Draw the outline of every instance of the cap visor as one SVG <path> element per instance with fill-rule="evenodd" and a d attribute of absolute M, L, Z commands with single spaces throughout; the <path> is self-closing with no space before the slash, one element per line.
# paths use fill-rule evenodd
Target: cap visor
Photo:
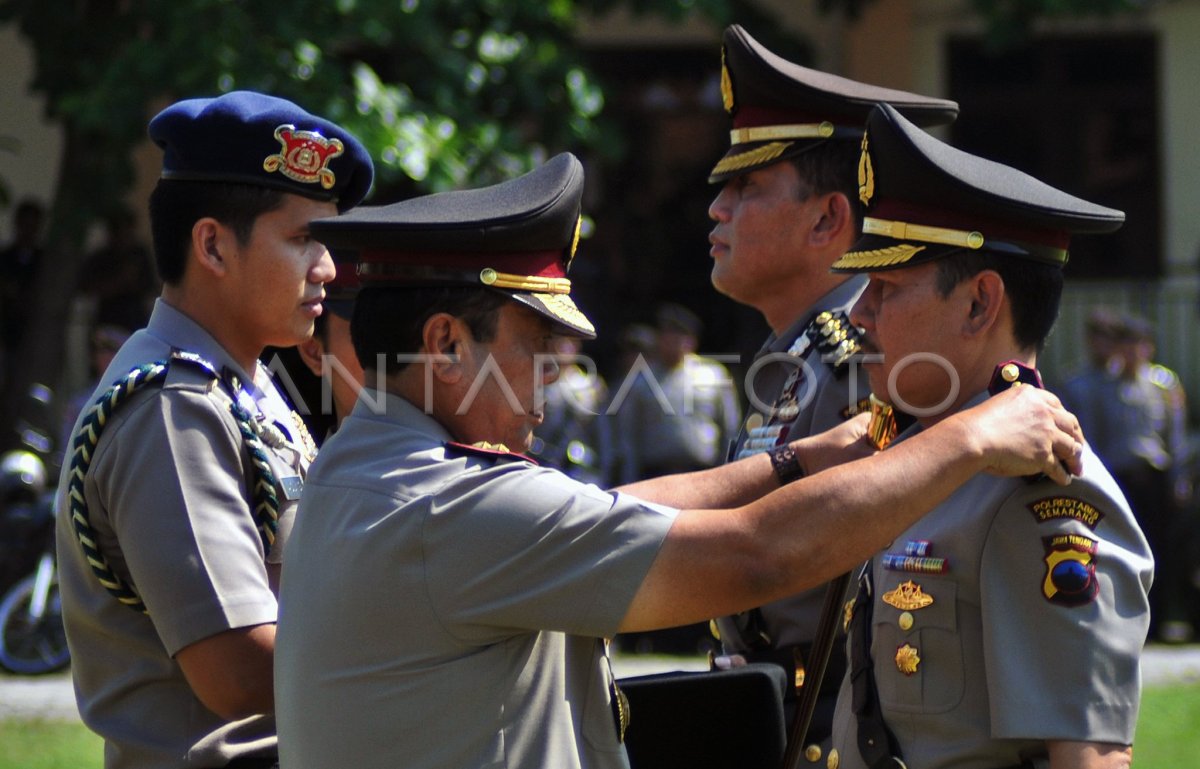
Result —
<path fill-rule="evenodd" d="M 568 294 L 529 293 L 525 292 L 506 292 L 514 299 L 556 322 L 563 329 L 567 335 L 591 339 L 596 337 L 594 325 L 579 309 Z"/>

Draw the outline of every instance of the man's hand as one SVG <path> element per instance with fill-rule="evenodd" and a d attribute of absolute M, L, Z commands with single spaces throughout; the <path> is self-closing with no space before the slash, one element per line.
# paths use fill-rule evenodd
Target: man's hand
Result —
<path fill-rule="evenodd" d="M 966 430 L 970 444 L 976 446 L 984 458 L 987 472 L 1004 476 L 1045 475 L 1061 485 L 1068 485 L 1071 476 L 1082 472 L 1083 435 L 1077 419 L 1063 407 L 1058 398 L 1050 392 L 1030 386 L 1020 386 L 992 397 L 980 405 L 952 416 Z"/>

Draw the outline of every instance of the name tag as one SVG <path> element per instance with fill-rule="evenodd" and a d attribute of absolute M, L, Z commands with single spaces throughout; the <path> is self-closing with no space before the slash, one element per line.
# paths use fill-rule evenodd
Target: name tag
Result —
<path fill-rule="evenodd" d="M 286 500 L 296 500 L 300 497 L 303 487 L 303 479 L 299 476 L 285 476 L 280 479 L 280 484 Z"/>

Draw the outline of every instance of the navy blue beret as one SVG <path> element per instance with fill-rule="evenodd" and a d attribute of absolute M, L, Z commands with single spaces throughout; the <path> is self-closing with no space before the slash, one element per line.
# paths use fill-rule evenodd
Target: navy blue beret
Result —
<path fill-rule="evenodd" d="M 236 91 L 214 98 L 187 99 L 170 105 L 149 122 L 149 137 L 164 150 L 162 179 L 233 182 L 269 187 L 319 200 L 334 201 L 342 212 L 359 203 L 370 189 L 374 169 L 368 152 L 352 134 L 330 121 L 311 114 L 288 100 L 251 91 Z"/>
<path fill-rule="evenodd" d="M 718 183 L 801 153 L 828 140 L 859 141 L 870 110 L 878 103 L 890 103 L 920 126 L 948 124 L 958 116 L 957 102 L 871 85 L 801 66 L 780 57 L 760 44 L 738 24 L 727 27 L 723 36 L 721 89 L 725 107 L 732 119 L 730 148 L 710 172 L 709 183 Z"/>
<path fill-rule="evenodd" d="M 978 250 L 1060 266 L 1067 262 L 1070 235 L 1112 232 L 1122 225 L 1125 213 L 1072 196 L 1014 168 L 964 152 L 931 136 L 886 104 L 876 107 L 868 120 L 859 167 L 860 199 L 867 208 L 861 237 L 850 250 L 832 265 L 835 272 L 881 271 L 915 265 L 966 250 Z"/>
<path fill-rule="evenodd" d="M 578 243 L 584 174 L 580 161 L 571 153 L 561 153 L 540 167 L 520 177 L 488 187 L 427 195 L 384 206 L 364 206 L 343 216 L 315 220 L 310 225 L 313 236 L 322 241 L 339 260 L 353 257 L 363 286 L 474 285 L 500 291 L 558 323 L 566 333 L 593 338 L 595 328 L 572 301 L 567 273 Z"/>

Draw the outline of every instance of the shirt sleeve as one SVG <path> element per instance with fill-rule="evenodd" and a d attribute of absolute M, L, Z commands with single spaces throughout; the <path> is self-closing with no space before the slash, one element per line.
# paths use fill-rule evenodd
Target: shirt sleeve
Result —
<path fill-rule="evenodd" d="M 119 432 L 98 457 L 92 475 L 118 543 L 113 564 L 124 567 L 142 598 L 166 650 L 172 655 L 188 644 L 228 629 L 275 621 L 277 602 L 268 584 L 262 542 L 245 496 L 247 480 L 243 464 L 241 440 L 221 403 L 202 391 L 167 389 L 131 406 Z"/>
<path fill-rule="evenodd" d="M 448 633 L 467 643 L 490 643 L 519 631 L 544 630 L 607 638 L 615 633 L 674 520 L 676 511 L 578 482 L 553 471 L 507 462 L 458 479 L 433 496 L 423 531 L 426 577 L 431 603 Z"/>
<path fill-rule="evenodd" d="M 982 553 L 980 578 L 985 662 L 994 738 L 1052 739 L 1132 744 L 1140 697 L 1139 658 L 1148 627 L 1148 593 L 1153 565 L 1148 547 L 1116 485 L 1090 452 L 1083 476 L 1064 488 L 1045 481 L 1024 485 L 1005 502 L 993 522 Z"/>

